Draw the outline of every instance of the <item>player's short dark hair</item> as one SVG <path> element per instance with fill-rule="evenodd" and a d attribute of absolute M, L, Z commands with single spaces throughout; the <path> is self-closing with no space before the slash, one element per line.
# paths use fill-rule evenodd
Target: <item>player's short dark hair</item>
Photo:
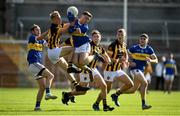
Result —
<path fill-rule="evenodd" d="M 92 14 L 88 11 L 84 11 L 82 14 L 90 17 L 91 19 L 93 17 Z"/>
<path fill-rule="evenodd" d="M 34 31 L 34 29 L 40 27 L 36 24 L 33 24 L 33 25 L 30 30 L 30 31 Z"/>
<path fill-rule="evenodd" d="M 142 37 L 144 37 L 148 39 L 149 39 L 149 36 L 145 33 L 144 33 L 140 35 L 140 39 Z"/>
<path fill-rule="evenodd" d="M 94 34 L 102 34 L 97 30 L 93 30 L 91 33 L 92 37 Z"/>

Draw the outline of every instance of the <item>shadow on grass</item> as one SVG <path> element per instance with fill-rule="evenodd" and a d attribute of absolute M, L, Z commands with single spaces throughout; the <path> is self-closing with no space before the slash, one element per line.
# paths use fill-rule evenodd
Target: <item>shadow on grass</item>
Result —
<path fill-rule="evenodd" d="M 71 110 L 73 109 L 70 110 L 66 109 L 68 110 L 64 109 L 52 109 L 50 110 L 43 110 L 39 111 L 29 110 L 0 110 L 0 112 L 3 112 L 1 113 L 6 112 L 18 112 L 16 113 L 21 112 L 56 112 L 60 111 L 58 112 L 63 111 L 64 112 L 65 111 L 69 112 L 70 111 L 94 111 L 90 109 L 89 110 L 79 109 Z"/>

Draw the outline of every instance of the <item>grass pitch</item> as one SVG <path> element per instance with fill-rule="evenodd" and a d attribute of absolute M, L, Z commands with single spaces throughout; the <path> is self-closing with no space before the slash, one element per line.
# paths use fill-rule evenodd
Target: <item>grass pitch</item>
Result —
<path fill-rule="evenodd" d="M 33 89 L 21 88 L 17 88 L 13 89 L 9 88 L 0 88 L 0 115 L 62 115 L 60 116 L 67 115 L 101 115 L 105 116 L 105 115 L 109 116 L 118 115 L 168 115 L 180 115 L 180 92 L 173 92 L 169 95 L 159 91 L 150 91 L 148 95 L 147 94 L 148 103 L 152 105 L 152 109 L 148 110 L 142 110 L 141 108 L 141 104 L 140 97 L 139 93 L 122 95 L 118 98 L 121 103 L 121 107 L 116 107 L 113 105 L 115 104 L 111 101 L 110 94 L 115 91 L 114 90 L 109 94 L 107 100 L 110 105 L 115 107 L 115 109 L 114 111 L 110 112 L 103 112 L 102 109 L 102 104 L 100 104 L 101 111 L 93 111 L 92 109 L 92 105 L 94 102 L 98 94 L 99 90 L 91 90 L 85 95 L 76 97 L 76 103 L 70 103 L 68 106 L 61 103 L 61 92 L 64 90 L 56 89 L 52 89 L 52 93 L 56 94 L 59 98 L 55 100 L 51 100 L 45 101 L 43 98 L 41 106 L 42 110 L 42 111 L 35 112 L 33 109 L 35 104 L 35 100 L 37 91 L 37 88 Z"/>

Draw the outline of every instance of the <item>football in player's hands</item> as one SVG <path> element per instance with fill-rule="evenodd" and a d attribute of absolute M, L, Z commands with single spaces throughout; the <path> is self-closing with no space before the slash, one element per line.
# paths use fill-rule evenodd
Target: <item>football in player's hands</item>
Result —
<path fill-rule="evenodd" d="M 74 22 L 76 18 L 75 17 L 71 12 L 68 12 L 67 16 L 69 21 L 70 22 Z"/>
<path fill-rule="evenodd" d="M 75 21 L 76 18 L 78 14 L 78 10 L 77 7 L 73 6 L 69 6 L 71 7 L 68 7 L 67 11 L 67 15 L 69 22 L 71 22 Z"/>

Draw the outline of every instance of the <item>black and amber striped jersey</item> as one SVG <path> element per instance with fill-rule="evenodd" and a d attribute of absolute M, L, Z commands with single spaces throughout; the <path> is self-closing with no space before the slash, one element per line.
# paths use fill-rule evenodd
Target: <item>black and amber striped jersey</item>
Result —
<path fill-rule="evenodd" d="M 53 49 L 54 48 L 59 47 L 60 43 L 60 38 L 62 34 L 61 35 L 60 31 L 63 26 L 63 24 L 61 25 L 51 24 L 51 25 L 48 31 L 48 37 L 47 41 L 49 49 Z"/>
<path fill-rule="evenodd" d="M 96 52 L 97 52 L 102 55 L 103 55 L 107 52 L 106 51 L 101 45 L 97 45 L 92 41 L 90 42 L 91 48 L 90 54 L 92 54 L 92 55 Z M 97 62 L 97 60 L 93 60 L 87 65 L 91 68 L 96 68 L 98 60 Z M 85 73 L 88 73 L 86 72 L 82 71 Z"/>
<path fill-rule="evenodd" d="M 91 48 L 90 54 L 95 54 L 93 53 L 97 52 L 102 55 L 104 55 L 106 51 L 105 50 L 101 45 L 97 45 L 93 43 L 95 42 L 92 41 L 90 42 Z M 95 68 L 97 64 L 97 60 L 94 60 L 89 63 L 90 68 Z"/>
<path fill-rule="evenodd" d="M 100 45 L 93 44 L 95 43 L 92 41 L 90 42 L 91 48 L 90 54 L 92 55 L 96 52 L 97 52 L 102 55 L 104 55 L 106 52 L 104 48 Z M 98 61 L 96 60 L 94 60 L 92 61 L 87 65 L 91 68 L 96 68 L 97 64 Z M 84 71 L 83 71 L 85 73 L 89 73 Z"/>
<path fill-rule="evenodd" d="M 125 43 L 121 44 L 117 41 L 119 40 L 115 40 L 115 41 L 111 43 L 108 47 L 108 53 L 109 51 L 112 55 L 109 57 L 113 60 L 112 61 L 119 59 L 119 54 L 122 54 L 122 56 L 126 55 L 127 52 L 126 45 Z M 105 68 L 106 71 L 116 71 L 121 69 L 121 62 L 112 62 L 112 63 L 107 65 Z"/>

